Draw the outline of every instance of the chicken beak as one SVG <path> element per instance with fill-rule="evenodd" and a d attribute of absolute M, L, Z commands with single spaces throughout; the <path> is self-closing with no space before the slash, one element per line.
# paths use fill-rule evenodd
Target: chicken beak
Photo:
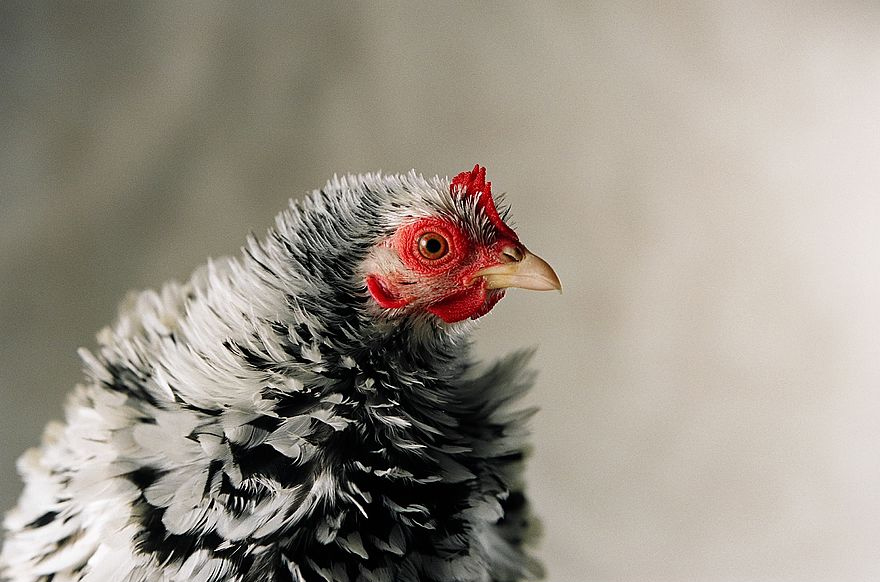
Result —
<path fill-rule="evenodd" d="M 502 258 L 505 262 L 476 272 L 475 277 L 482 277 L 486 283 L 486 288 L 491 289 L 518 288 L 540 291 L 557 290 L 562 292 L 562 285 L 552 267 L 542 259 L 526 250 L 514 249 L 505 249 L 502 253 Z"/>

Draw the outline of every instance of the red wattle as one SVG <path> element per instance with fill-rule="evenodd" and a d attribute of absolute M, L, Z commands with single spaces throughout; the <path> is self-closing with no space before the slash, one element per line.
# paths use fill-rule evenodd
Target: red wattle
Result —
<path fill-rule="evenodd" d="M 437 316 L 447 323 L 455 323 L 475 316 L 484 306 L 486 299 L 486 290 L 480 286 L 474 286 L 466 289 L 428 307 L 427 311 Z"/>
<path fill-rule="evenodd" d="M 474 313 L 469 317 L 475 320 L 487 314 L 504 296 L 504 290 L 496 290 L 495 292 L 491 293 L 482 306 Z"/>

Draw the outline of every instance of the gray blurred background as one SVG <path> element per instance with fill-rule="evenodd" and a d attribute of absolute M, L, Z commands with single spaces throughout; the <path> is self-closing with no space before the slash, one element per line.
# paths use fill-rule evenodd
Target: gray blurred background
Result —
<path fill-rule="evenodd" d="M 262 234 L 290 197 L 299 197 L 337 172 L 406 171 L 451 175 L 480 162 L 498 190 L 507 192 L 522 240 L 554 265 L 566 286 L 565 295 L 513 293 L 482 322 L 478 351 L 486 356 L 537 343 L 541 377 L 529 400 L 543 407 L 535 422 L 530 488 L 546 529 L 541 551 L 554 581 L 854 581 L 880 578 L 880 87 L 880 6 L 873 2 L 606 3 L 352 4 L 81 3 L 2 2 L 0 13 L 0 506 L 9 508 L 20 491 L 13 459 L 38 440 L 44 422 L 62 415 L 62 397 L 81 377 L 75 350 L 111 320 L 124 292 L 185 277 L 207 257 L 237 253 L 248 230 Z"/>

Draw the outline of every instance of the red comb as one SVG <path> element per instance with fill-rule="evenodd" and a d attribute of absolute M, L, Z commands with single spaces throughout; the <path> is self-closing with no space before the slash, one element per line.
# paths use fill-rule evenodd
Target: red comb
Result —
<path fill-rule="evenodd" d="M 453 195 L 468 196 L 478 196 L 478 206 L 483 209 L 489 219 L 500 232 L 518 241 L 516 233 L 502 220 L 495 206 L 491 191 L 491 182 L 485 182 L 486 169 L 476 164 L 470 172 L 466 171 L 459 174 L 451 181 L 450 191 Z"/>

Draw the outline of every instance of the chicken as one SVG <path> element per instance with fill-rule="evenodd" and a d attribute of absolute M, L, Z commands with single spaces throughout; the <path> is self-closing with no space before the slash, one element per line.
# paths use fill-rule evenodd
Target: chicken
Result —
<path fill-rule="evenodd" d="M 80 350 L 87 378 L 68 399 L 65 422 L 48 425 L 41 448 L 27 451 L 18 464 L 26 485 L 19 504 L 5 519 L 6 539 L 0 560 L 0 578 L 13 582 L 418 581 L 510 581 L 539 576 L 541 567 L 527 551 L 534 527 L 521 478 L 528 411 L 514 403 L 532 383 L 525 352 L 479 367 L 468 354 L 472 321 L 488 313 L 511 287 L 541 290 L 562 288 L 552 268 L 525 248 L 496 207 L 484 169 L 478 166 L 451 179 L 371 175 L 337 178 L 281 214 L 263 241 L 250 237 L 240 258 L 207 263 L 185 285 L 176 283 L 128 297 L 115 324 L 99 333 L 96 353 Z"/>

